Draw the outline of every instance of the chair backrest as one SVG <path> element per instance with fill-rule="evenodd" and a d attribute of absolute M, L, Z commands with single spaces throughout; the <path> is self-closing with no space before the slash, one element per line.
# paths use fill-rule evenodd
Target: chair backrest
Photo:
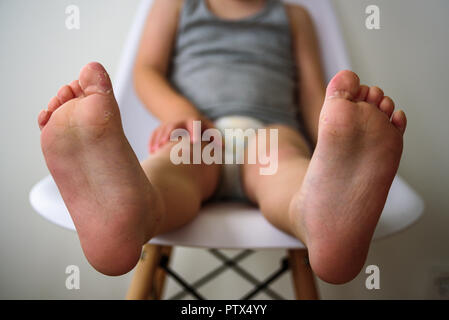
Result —
<path fill-rule="evenodd" d="M 117 74 L 115 78 L 114 85 L 115 94 L 122 112 L 122 117 L 125 133 L 140 161 L 148 155 L 147 148 L 147 142 L 151 132 L 158 126 L 158 121 L 143 107 L 134 90 L 132 73 L 134 63 L 140 40 L 141 33 L 148 13 L 151 7 L 153 0 L 142 0 L 138 8 L 135 18 L 124 47 Z M 327 80 L 330 80 L 332 76 L 340 70 L 350 68 L 348 57 L 333 6 L 330 0 L 289 0 L 285 2 L 298 4 L 302 5 L 308 9 L 314 20 L 320 42 L 323 64 Z"/>

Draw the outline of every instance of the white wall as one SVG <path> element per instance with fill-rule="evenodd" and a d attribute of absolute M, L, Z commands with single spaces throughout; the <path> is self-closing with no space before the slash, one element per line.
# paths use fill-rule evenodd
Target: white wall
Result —
<path fill-rule="evenodd" d="M 0 251 L 0 299 L 97 298 L 123 299 L 132 274 L 114 278 L 103 276 L 92 269 L 83 256 L 76 234 L 52 225 L 33 212 L 28 201 L 28 193 L 32 185 L 48 173 L 40 151 L 36 116 L 61 85 L 75 79 L 82 65 L 93 60 L 101 61 L 110 72 L 113 78 L 127 30 L 139 0 L 103 0 L 43 1 L 5 0 L 0 2 L 0 88 L 3 100 L 0 121 L 0 137 L 2 152 L 0 171 L 1 196 Z M 365 289 L 363 273 L 350 283 L 342 286 L 331 286 L 320 282 L 322 298 L 361 298 L 365 299 L 418 298 L 433 298 L 432 279 L 435 267 L 440 272 L 449 272 L 448 194 L 449 176 L 449 135 L 447 99 L 449 67 L 449 43 L 447 39 L 449 3 L 445 0 L 420 1 L 416 0 L 385 1 L 334 0 L 343 28 L 354 68 L 364 82 L 381 86 L 406 111 L 409 121 L 400 173 L 424 198 L 427 204 L 425 215 L 417 224 L 401 234 L 377 242 L 372 245 L 367 264 L 377 264 L 381 270 L 381 290 L 373 292 Z M 205 270 L 219 264 L 204 251 L 193 249 L 177 249 L 173 261 L 179 271 L 189 279 L 196 280 Z M 203 288 L 202 292 L 216 298 L 232 298 L 244 294 L 250 286 L 228 271 L 217 284 Z M 254 269 L 255 276 L 262 278 L 270 272 L 268 267 L 277 268 L 277 258 L 284 254 L 280 250 L 258 252 L 244 264 Z M 382 30 L 370 31 L 364 27 L 365 7 L 373 3 L 380 7 Z M 81 30 L 69 32 L 65 27 L 65 7 L 70 4 L 77 4 L 81 10 Z M 72 263 L 81 268 L 81 290 L 70 291 L 65 288 L 65 267 Z M 293 297 L 288 274 L 274 287 L 287 298 Z M 170 282 L 168 292 L 175 292 L 177 287 Z"/>

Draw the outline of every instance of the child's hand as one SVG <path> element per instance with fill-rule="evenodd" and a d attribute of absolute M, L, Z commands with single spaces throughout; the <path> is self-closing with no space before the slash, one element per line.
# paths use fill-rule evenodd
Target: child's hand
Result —
<path fill-rule="evenodd" d="M 154 153 L 165 144 L 170 141 L 170 136 L 172 131 L 179 128 L 186 129 L 189 133 L 192 144 L 197 141 L 194 141 L 195 137 L 193 134 L 193 127 L 194 121 L 201 121 L 201 133 L 210 128 L 215 128 L 212 122 L 208 119 L 203 116 L 190 116 L 184 119 L 171 122 L 162 123 L 157 129 L 153 131 L 149 143 L 149 147 L 150 153 Z"/>

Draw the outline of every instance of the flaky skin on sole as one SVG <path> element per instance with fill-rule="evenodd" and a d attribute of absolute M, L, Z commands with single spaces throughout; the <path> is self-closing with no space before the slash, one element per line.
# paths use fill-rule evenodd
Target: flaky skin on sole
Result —
<path fill-rule="evenodd" d="M 76 227 L 85 256 L 94 268 L 107 275 L 119 275 L 130 271 L 138 261 L 142 246 L 154 233 L 162 216 L 157 197 L 123 132 L 118 105 L 114 97 L 111 83 L 105 70 L 99 63 L 90 63 L 81 70 L 79 79 L 61 88 L 55 98 L 51 99 L 47 109 L 39 113 L 38 122 L 41 130 L 41 145 L 47 165 L 59 189 Z"/>

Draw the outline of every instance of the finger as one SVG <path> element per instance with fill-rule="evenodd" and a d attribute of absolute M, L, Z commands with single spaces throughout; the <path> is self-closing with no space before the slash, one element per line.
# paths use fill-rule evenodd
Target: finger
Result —
<path fill-rule="evenodd" d="M 159 142 L 159 147 L 161 147 L 167 143 L 170 139 L 171 134 L 175 127 L 174 125 L 167 125 L 162 131 Z"/>
<path fill-rule="evenodd" d="M 157 147 L 160 134 L 161 128 L 162 127 L 158 127 L 153 133 L 152 137 L 151 138 L 151 147 L 150 149 L 153 154 L 156 150 L 157 152 Z"/>
<path fill-rule="evenodd" d="M 153 154 L 155 135 L 157 131 L 157 129 L 156 129 L 154 130 L 153 130 L 150 136 L 149 142 L 148 145 L 148 147 L 151 155 L 152 152 Z"/>
<path fill-rule="evenodd" d="M 196 141 L 196 137 L 194 135 L 194 125 L 193 120 L 189 120 L 185 122 L 185 128 L 189 133 L 190 137 L 190 141 L 193 143 L 197 142 Z"/>
<path fill-rule="evenodd" d="M 164 139 L 167 126 L 165 125 L 161 127 L 157 136 L 157 139 L 155 145 L 155 149 L 158 150 L 163 144 L 162 145 L 162 140 Z"/>

